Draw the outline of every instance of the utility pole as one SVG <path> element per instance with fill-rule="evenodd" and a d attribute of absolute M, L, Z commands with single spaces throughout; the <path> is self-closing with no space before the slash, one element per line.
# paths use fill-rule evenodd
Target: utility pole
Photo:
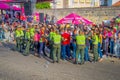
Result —
<path fill-rule="evenodd" d="M 53 12 L 54 16 L 54 22 L 55 24 L 57 19 L 56 16 L 57 18 L 56 12 L 57 4 L 57 0 L 53 0 L 53 4 L 54 8 L 53 6 L 54 10 Z"/>
<path fill-rule="evenodd" d="M 53 14 L 56 15 L 56 10 L 57 4 L 56 6 L 57 2 L 56 0 L 53 0 L 53 6 L 54 10 Z"/>
<path fill-rule="evenodd" d="M 36 9 L 36 5 L 35 7 L 37 0 L 31 0 L 33 12 L 34 13 Z"/>

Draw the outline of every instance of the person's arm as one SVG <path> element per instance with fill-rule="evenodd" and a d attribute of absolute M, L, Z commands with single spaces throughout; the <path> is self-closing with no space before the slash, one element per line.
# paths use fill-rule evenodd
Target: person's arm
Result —
<path fill-rule="evenodd" d="M 103 38 L 101 33 L 99 37 L 100 38 L 100 42 L 102 45 L 102 38 Z"/>
<path fill-rule="evenodd" d="M 116 44 L 117 39 L 117 35 L 115 33 L 114 37 L 114 41 Z"/>

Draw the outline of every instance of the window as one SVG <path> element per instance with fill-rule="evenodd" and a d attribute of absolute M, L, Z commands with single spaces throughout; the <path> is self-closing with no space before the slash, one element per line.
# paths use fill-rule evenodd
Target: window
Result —
<path fill-rule="evenodd" d="M 92 1 L 90 0 L 85 0 L 85 2 L 90 3 Z"/>
<path fill-rule="evenodd" d="M 54 1 L 52 0 L 37 0 L 37 2 L 41 2 L 48 1 Z"/>
<path fill-rule="evenodd" d="M 80 1 L 78 0 L 73 0 L 74 3 L 78 3 Z"/>
<path fill-rule="evenodd" d="M 81 3 L 84 3 L 86 1 L 84 0 L 80 0 Z"/>
<path fill-rule="evenodd" d="M 57 1 L 57 5 L 61 5 L 61 1 Z"/>
<path fill-rule="evenodd" d="M 108 6 L 108 0 L 104 0 L 104 6 Z"/>

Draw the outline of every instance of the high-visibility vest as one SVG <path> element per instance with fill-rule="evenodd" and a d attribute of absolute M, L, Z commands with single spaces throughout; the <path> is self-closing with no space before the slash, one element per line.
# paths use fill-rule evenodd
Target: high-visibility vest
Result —
<path fill-rule="evenodd" d="M 29 36 L 31 36 L 30 32 L 26 32 L 25 35 L 25 39 L 30 39 L 31 37 Z"/>
<path fill-rule="evenodd" d="M 53 42 L 56 44 L 60 44 L 61 42 L 61 35 L 57 35 L 57 34 L 53 36 Z"/>
<path fill-rule="evenodd" d="M 24 34 L 23 30 L 20 30 L 20 37 L 23 37 L 24 35 Z"/>
<path fill-rule="evenodd" d="M 35 30 L 34 28 L 30 28 L 30 33 L 33 38 Z"/>
<path fill-rule="evenodd" d="M 99 41 L 98 37 L 99 36 L 95 35 L 93 37 L 93 44 L 97 45 Z"/>
<path fill-rule="evenodd" d="M 21 35 L 19 30 L 16 30 L 15 33 L 16 38 L 20 37 Z"/>
<path fill-rule="evenodd" d="M 53 36 L 55 36 L 57 34 L 53 32 L 50 32 L 50 40 L 53 40 Z"/>
<path fill-rule="evenodd" d="M 76 37 L 76 41 L 77 45 L 85 45 L 85 38 L 86 40 L 85 35 L 79 35 L 77 36 Z"/>

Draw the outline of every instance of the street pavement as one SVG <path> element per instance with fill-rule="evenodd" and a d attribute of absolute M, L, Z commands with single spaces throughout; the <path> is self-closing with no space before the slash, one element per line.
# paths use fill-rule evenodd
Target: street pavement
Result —
<path fill-rule="evenodd" d="M 33 55 L 32 54 L 28 56 L 24 56 L 20 53 L 16 51 L 12 51 L 10 48 L 12 47 L 12 45 L 8 45 L 0 43 L 0 80 L 120 80 L 120 60 L 119 60 L 115 58 L 103 58 L 105 59 L 101 62 L 93 63 L 87 62 L 83 65 L 76 65 L 70 62 L 66 61 L 65 62 L 61 60 L 61 63 L 54 63 L 56 64 L 51 63 L 49 59 L 47 58 L 40 58 L 36 57 Z"/>

